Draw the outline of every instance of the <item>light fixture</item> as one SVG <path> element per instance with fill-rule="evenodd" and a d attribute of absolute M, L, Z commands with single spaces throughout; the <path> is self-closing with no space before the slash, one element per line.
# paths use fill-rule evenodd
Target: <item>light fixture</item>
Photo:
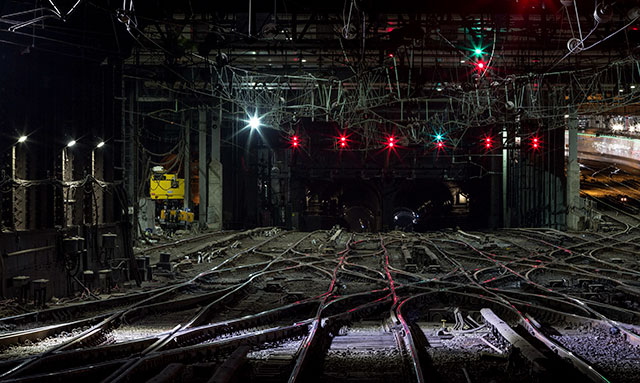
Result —
<path fill-rule="evenodd" d="M 630 88 L 630 89 L 634 89 L 637 87 L 635 85 L 631 85 Z"/>
<path fill-rule="evenodd" d="M 105 142 L 104 141 L 100 141 L 97 145 L 96 148 L 100 148 L 104 146 L 105 144 Z"/>
<path fill-rule="evenodd" d="M 481 55 L 483 53 L 481 48 L 475 48 L 474 50 L 474 54 L 477 55 Z"/>
<path fill-rule="evenodd" d="M 68 142 L 67 147 L 69 147 L 69 148 L 75 145 L 76 144 L 76 140 L 73 140 L 72 138 L 72 140 Z"/>
<path fill-rule="evenodd" d="M 21 143 L 25 142 L 27 140 L 27 136 L 25 135 L 23 135 L 19 137 L 18 142 Z"/>
<path fill-rule="evenodd" d="M 257 117 L 257 114 L 252 115 L 249 120 L 249 125 L 251 129 L 258 129 L 260 126 L 260 118 Z"/>
<path fill-rule="evenodd" d="M 564 117 L 565 119 L 569 118 L 569 114 L 565 114 Z"/>

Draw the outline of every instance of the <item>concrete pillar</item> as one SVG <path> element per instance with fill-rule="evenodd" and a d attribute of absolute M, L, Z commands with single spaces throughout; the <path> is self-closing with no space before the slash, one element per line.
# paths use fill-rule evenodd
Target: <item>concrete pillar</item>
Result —
<path fill-rule="evenodd" d="M 27 195 L 25 187 L 19 186 L 14 186 L 12 195 L 13 199 L 13 226 L 14 230 L 23 230 L 27 229 Z M 27 164 L 26 157 L 24 151 L 14 145 L 12 149 L 12 177 L 16 179 L 27 179 L 27 174 L 26 168 Z"/>
<path fill-rule="evenodd" d="M 199 164 L 198 168 L 199 182 L 199 223 L 200 227 L 205 227 L 207 223 L 207 179 L 208 177 L 207 150 L 206 112 L 206 108 L 200 107 L 198 109 L 199 151 Z"/>
<path fill-rule="evenodd" d="M 220 134 L 222 122 L 222 102 L 220 101 L 218 112 L 217 124 L 212 125 L 211 136 L 211 154 L 210 163 L 208 169 L 208 187 L 207 210 L 207 226 L 215 230 L 222 230 L 222 222 L 223 206 L 222 202 L 223 192 L 223 168 L 220 159 Z"/>
<path fill-rule="evenodd" d="M 70 202 L 74 200 L 74 190 L 68 186 L 63 186 L 62 190 L 63 194 L 63 227 L 65 227 L 73 225 L 73 207 Z M 62 152 L 62 182 L 69 182 L 73 180 L 74 162 L 74 155 L 70 148 L 65 147 Z"/>
<path fill-rule="evenodd" d="M 104 181 L 104 148 L 94 148 L 91 153 L 92 155 L 91 162 L 92 160 L 91 168 L 92 176 L 98 180 Z M 104 202 L 105 198 L 103 189 L 95 185 L 92 185 L 95 194 L 94 209 L 94 223 L 100 224 L 105 222 L 104 211 L 105 213 Z"/>
<path fill-rule="evenodd" d="M 190 113 L 188 112 L 185 120 L 184 115 L 182 119 L 184 126 L 184 137 L 185 141 L 184 164 L 183 163 L 184 171 L 184 202 L 183 206 L 185 210 L 189 209 L 190 205 L 190 183 L 191 179 L 190 175 L 191 171 L 190 162 L 191 162 L 190 155 L 190 128 L 191 124 Z"/>
<path fill-rule="evenodd" d="M 577 113 L 573 109 L 570 114 L 568 123 L 569 127 L 568 139 L 569 149 L 569 155 L 567 169 L 567 228 L 570 230 L 579 230 L 579 217 L 578 210 L 580 206 L 580 170 L 577 156 L 578 152 L 578 139 L 577 132 L 578 126 Z"/>
<path fill-rule="evenodd" d="M 508 134 L 505 126 L 502 132 L 502 143 L 503 147 L 502 154 L 502 227 L 510 227 L 510 220 L 508 207 L 507 203 L 508 185 L 508 151 L 507 147 L 508 143 Z"/>

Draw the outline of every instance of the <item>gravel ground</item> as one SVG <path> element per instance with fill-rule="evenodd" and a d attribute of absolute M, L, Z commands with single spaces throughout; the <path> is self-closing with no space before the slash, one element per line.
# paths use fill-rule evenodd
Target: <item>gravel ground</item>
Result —
<path fill-rule="evenodd" d="M 467 383 L 468 381 L 465 375 L 465 370 L 471 382 L 481 382 L 504 383 L 517 381 L 523 383 L 532 381 L 527 367 L 520 366 L 514 367 L 509 366 L 509 348 L 505 347 L 503 342 L 489 332 L 480 332 L 470 334 L 458 335 L 451 339 L 443 339 L 438 347 L 428 349 L 435 370 L 443 382 L 462 383 Z M 481 340 L 482 337 L 503 351 L 502 355 Z"/>
<path fill-rule="evenodd" d="M 406 365 L 403 355 L 396 346 L 394 335 L 390 332 L 384 330 L 379 324 L 361 324 L 360 325 L 341 330 L 339 336 L 334 337 L 331 346 L 326 355 L 324 361 L 325 381 L 331 382 L 348 380 L 374 382 L 390 382 L 403 381 L 405 374 L 403 370 Z"/>
<path fill-rule="evenodd" d="M 81 328 L 75 329 L 71 332 L 64 332 L 57 335 L 40 340 L 35 342 L 27 341 L 19 345 L 15 345 L 2 350 L 0 353 L 0 360 L 5 360 L 22 358 L 41 353 L 70 340 L 90 327 L 85 328 Z"/>
<path fill-rule="evenodd" d="M 170 312 L 146 317 L 130 325 L 121 326 L 110 333 L 110 338 L 115 342 L 122 342 L 135 339 L 139 339 L 158 335 L 169 331 L 174 328 L 177 324 L 182 323 L 190 318 L 198 312 L 201 308 L 195 308 L 176 312 Z"/>
<path fill-rule="evenodd" d="M 619 335 L 611 335 L 608 331 L 601 329 L 595 329 L 588 332 L 583 332 L 579 330 L 561 330 L 562 336 L 552 335 L 552 338 L 565 347 L 579 356 L 594 367 L 594 368 L 612 382 L 621 383 L 635 383 L 639 381 L 640 371 L 640 347 L 631 345 L 627 342 Z"/>

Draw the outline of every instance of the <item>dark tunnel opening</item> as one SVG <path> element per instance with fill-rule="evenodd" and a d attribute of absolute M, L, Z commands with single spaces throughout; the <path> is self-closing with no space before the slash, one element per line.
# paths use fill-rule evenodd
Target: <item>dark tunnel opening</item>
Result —
<path fill-rule="evenodd" d="M 330 228 L 338 224 L 353 232 L 370 232 L 384 230 L 395 230 L 423 232 L 452 227 L 475 228 L 487 225 L 491 218 L 490 209 L 490 194 L 482 193 L 481 182 L 469 183 L 431 179 L 398 180 L 384 181 L 380 179 L 362 179 L 336 178 L 332 180 L 308 180 L 303 187 L 305 193 L 304 210 L 300 229 L 307 231 Z"/>

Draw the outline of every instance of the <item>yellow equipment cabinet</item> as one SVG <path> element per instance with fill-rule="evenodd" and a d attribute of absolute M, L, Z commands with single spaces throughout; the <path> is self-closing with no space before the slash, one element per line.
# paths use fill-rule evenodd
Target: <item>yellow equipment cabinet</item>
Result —
<path fill-rule="evenodd" d="M 154 174 L 150 180 L 150 197 L 155 200 L 178 199 L 184 199 L 185 188 L 184 183 L 184 179 L 179 179 L 176 174 Z"/>

